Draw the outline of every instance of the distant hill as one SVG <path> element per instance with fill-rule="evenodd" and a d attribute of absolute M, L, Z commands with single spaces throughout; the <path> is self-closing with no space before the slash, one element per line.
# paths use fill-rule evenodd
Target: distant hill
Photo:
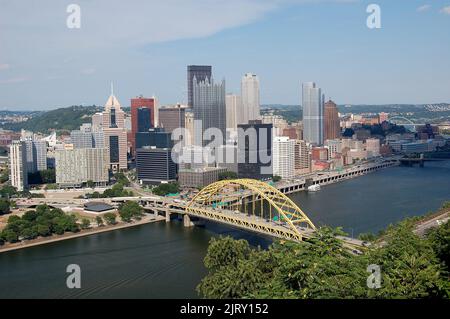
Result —
<path fill-rule="evenodd" d="M 68 131 L 76 129 L 82 124 L 91 121 L 91 117 L 94 113 L 102 111 L 103 108 L 98 106 L 92 105 L 94 106 L 73 106 L 65 108 L 61 108 L 45 112 L 41 112 L 34 116 L 26 122 L 18 123 L 8 123 L 3 125 L 2 128 L 6 130 L 19 131 L 23 129 L 30 131 L 46 134 L 53 130 L 62 131 Z"/>

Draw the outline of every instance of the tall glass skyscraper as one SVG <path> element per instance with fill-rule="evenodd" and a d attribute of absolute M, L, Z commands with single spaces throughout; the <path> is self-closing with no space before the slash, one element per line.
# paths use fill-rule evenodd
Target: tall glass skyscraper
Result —
<path fill-rule="evenodd" d="M 211 141 L 204 138 L 204 132 L 210 128 L 218 128 L 222 133 L 223 140 L 220 144 L 224 144 L 226 136 L 226 113 L 225 90 L 225 80 L 218 84 L 215 84 L 212 77 L 210 82 L 207 78 L 205 81 L 197 82 L 194 76 L 193 87 L 193 106 L 194 120 L 202 122 L 201 136 L 194 136 L 194 142 L 198 145 L 206 146 Z M 195 129 L 194 134 L 198 135 L 197 129 Z"/>
<path fill-rule="evenodd" d="M 304 140 L 310 143 L 318 145 L 322 145 L 324 140 L 324 129 L 323 125 L 324 105 L 321 89 L 317 87 L 314 82 L 307 82 L 302 84 L 302 95 L 303 117 L 303 122 L 304 130 L 303 134 Z"/>
<path fill-rule="evenodd" d="M 147 132 L 152 127 L 151 120 L 151 108 L 142 107 L 137 109 L 137 128 L 138 132 Z"/>
<path fill-rule="evenodd" d="M 194 77 L 196 78 L 196 82 L 202 82 L 206 80 L 211 81 L 212 71 L 212 67 L 210 66 L 198 65 L 190 65 L 188 66 L 187 67 L 187 76 L 188 98 L 188 105 L 189 107 L 193 107 L 193 101 L 194 103 L 193 96 L 194 92 L 193 91 L 193 86 L 194 82 L 193 81 Z"/>

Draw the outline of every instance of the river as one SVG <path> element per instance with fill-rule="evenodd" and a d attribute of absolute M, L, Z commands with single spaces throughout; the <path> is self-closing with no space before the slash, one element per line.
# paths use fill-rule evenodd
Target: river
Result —
<path fill-rule="evenodd" d="M 210 238 L 222 234 L 249 240 L 254 245 L 266 246 L 271 243 L 268 238 L 207 222 L 205 227 L 184 228 L 181 222 L 174 221 L 169 224 L 163 222 L 134 227 L 0 254 L 0 298 L 197 298 L 195 287 L 206 273 L 203 262 Z M 343 226 L 345 231 L 354 236 L 362 232 L 375 232 L 408 216 L 420 215 L 438 209 L 444 201 L 450 200 L 450 161 L 427 163 L 425 168 L 413 167 L 397 167 L 385 169 L 365 176 L 326 186 L 316 193 L 301 192 L 290 196 L 304 210 L 316 225 Z M 81 268 L 81 289 L 67 289 L 66 284 L 66 267 L 70 264 L 78 264 Z"/>

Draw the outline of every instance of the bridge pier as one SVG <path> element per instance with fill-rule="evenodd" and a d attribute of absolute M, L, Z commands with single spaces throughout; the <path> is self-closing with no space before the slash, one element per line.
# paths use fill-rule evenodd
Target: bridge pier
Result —
<path fill-rule="evenodd" d="M 166 223 L 167 223 L 171 221 L 170 215 L 171 217 L 170 209 L 165 209 L 165 219 Z"/>
<path fill-rule="evenodd" d="M 193 222 L 191 220 L 189 215 L 188 214 L 184 214 L 183 217 L 183 223 L 184 227 L 191 227 L 195 226 Z"/>

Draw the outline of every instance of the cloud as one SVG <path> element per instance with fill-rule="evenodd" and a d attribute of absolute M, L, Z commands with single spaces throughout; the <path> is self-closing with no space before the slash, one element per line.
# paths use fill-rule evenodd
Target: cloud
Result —
<path fill-rule="evenodd" d="M 428 4 L 424 4 L 426 5 L 423 5 L 419 7 L 418 7 L 416 11 L 419 12 L 423 12 L 428 11 L 431 7 L 432 6 Z"/>
<path fill-rule="evenodd" d="M 450 15 L 450 6 L 447 6 L 443 8 L 440 10 L 440 12 L 445 14 Z"/>

